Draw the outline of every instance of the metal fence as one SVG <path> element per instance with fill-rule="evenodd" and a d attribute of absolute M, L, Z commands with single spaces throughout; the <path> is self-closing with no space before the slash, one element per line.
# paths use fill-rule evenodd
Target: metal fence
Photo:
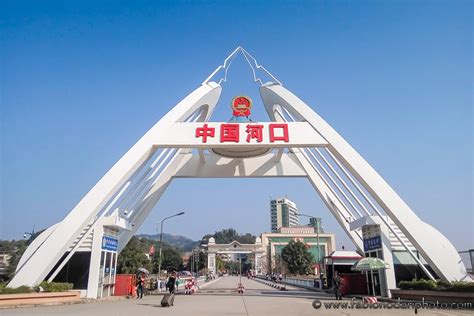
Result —
<path fill-rule="evenodd" d="M 283 283 L 284 281 L 286 284 L 298 286 L 313 288 L 321 288 L 320 286 L 320 282 L 319 280 L 309 279 L 303 279 L 287 277 L 288 278 L 283 279 Z"/>

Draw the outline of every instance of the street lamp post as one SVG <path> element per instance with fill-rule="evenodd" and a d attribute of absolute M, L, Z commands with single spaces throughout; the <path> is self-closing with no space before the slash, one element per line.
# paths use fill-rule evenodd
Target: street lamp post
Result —
<path fill-rule="evenodd" d="M 309 217 L 310 219 L 312 218 L 316 219 L 316 227 L 317 239 L 318 257 L 318 263 L 320 263 L 320 243 L 319 237 L 321 222 L 321 218 L 316 217 L 309 215 L 299 213 L 298 215 L 301 216 Z"/>
<path fill-rule="evenodd" d="M 27 238 L 28 235 L 30 240 L 34 235 L 35 233 L 35 227 L 33 224 L 33 228 L 31 232 L 25 232 L 23 236 L 23 238 Z"/>
<path fill-rule="evenodd" d="M 194 248 L 192 249 L 191 262 L 191 266 L 190 271 L 193 278 L 194 276 L 194 265 L 195 267 L 194 260 Z"/>
<path fill-rule="evenodd" d="M 163 229 L 163 225 L 164 221 L 173 217 L 179 216 L 185 214 L 185 212 L 179 212 L 179 213 L 166 217 L 163 220 L 162 218 L 160 229 L 160 238 L 159 253 L 158 280 L 160 283 L 161 271 L 162 253 L 162 245 Z M 160 289 L 161 292 L 161 287 L 159 287 Z"/>
<path fill-rule="evenodd" d="M 200 251 L 199 246 L 194 246 L 192 254 L 194 263 L 193 268 L 193 274 L 195 271 L 196 279 L 199 278 L 199 257 Z"/>
<path fill-rule="evenodd" d="M 241 283 L 242 271 L 242 255 L 243 254 L 239 253 L 239 263 L 240 261 L 239 270 L 239 283 Z"/>

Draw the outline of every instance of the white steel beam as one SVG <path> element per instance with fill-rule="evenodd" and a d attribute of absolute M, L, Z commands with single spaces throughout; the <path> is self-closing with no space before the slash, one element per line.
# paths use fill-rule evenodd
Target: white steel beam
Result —
<path fill-rule="evenodd" d="M 201 109 L 207 113 L 211 113 L 220 96 L 221 87 L 215 83 L 211 82 L 200 86 L 180 102 L 146 133 L 98 182 L 57 226 L 49 236 L 24 264 L 7 286 L 16 287 L 23 285 L 34 286 L 43 281 L 46 276 L 84 229 L 97 216 L 99 212 L 122 186 L 134 173 L 150 155 L 155 147 L 156 141 L 161 135 L 169 132 L 169 127 L 175 123 L 183 121 L 196 111 Z"/>
<path fill-rule="evenodd" d="M 350 229 L 350 222 L 356 219 L 349 209 L 312 162 L 305 150 L 307 149 L 290 148 L 290 151 L 293 152 L 305 171 L 310 182 L 315 190 L 319 195 L 330 211 L 351 240 L 358 249 L 363 250 L 363 245 L 361 232 Z M 280 105 L 278 104 L 270 104 L 265 103 L 265 99 L 263 99 L 267 112 L 272 120 L 279 122 L 283 122 L 286 120 Z M 320 137 L 319 133 L 315 133 L 311 134 Z"/>
<path fill-rule="evenodd" d="M 339 134 L 306 104 L 296 96 L 279 84 L 269 84 L 260 87 L 260 93 L 270 116 L 274 118 L 274 106 L 280 106 L 286 108 L 296 117 L 302 117 L 318 131 L 325 140 L 329 143 L 328 147 L 341 162 L 357 179 L 374 198 L 385 212 L 423 256 L 441 279 L 451 281 L 465 279 L 467 275 L 464 265 L 454 246 L 450 243 L 448 239 L 435 229 L 421 220 L 386 182 Z"/>

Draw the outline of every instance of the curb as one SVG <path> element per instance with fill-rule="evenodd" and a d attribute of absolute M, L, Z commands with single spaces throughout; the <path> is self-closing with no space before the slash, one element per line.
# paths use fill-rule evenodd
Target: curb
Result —
<path fill-rule="evenodd" d="M 259 282 L 271 287 L 275 288 L 282 291 L 287 291 L 286 286 L 287 285 L 280 285 L 272 282 L 268 282 L 258 278 L 253 279 L 258 281 L 260 281 Z"/>

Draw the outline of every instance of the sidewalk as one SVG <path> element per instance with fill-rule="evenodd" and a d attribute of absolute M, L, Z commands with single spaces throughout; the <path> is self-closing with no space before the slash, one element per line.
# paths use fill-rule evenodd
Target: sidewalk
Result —
<path fill-rule="evenodd" d="M 109 296 L 111 297 L 98 298 L 100 299 L 83 298 L 77 301 L 52 302 L 48 302 L 31 304 L 23 304 L 1 305 L 0 310 L 5 309 L 28 308 L 34 307 L 49 306 L 73 305 L 78 304 L 89 304 L 93 303 L 106 302 L 122 300 L 129 299 L 129 297 L 125 296 Z"/>

